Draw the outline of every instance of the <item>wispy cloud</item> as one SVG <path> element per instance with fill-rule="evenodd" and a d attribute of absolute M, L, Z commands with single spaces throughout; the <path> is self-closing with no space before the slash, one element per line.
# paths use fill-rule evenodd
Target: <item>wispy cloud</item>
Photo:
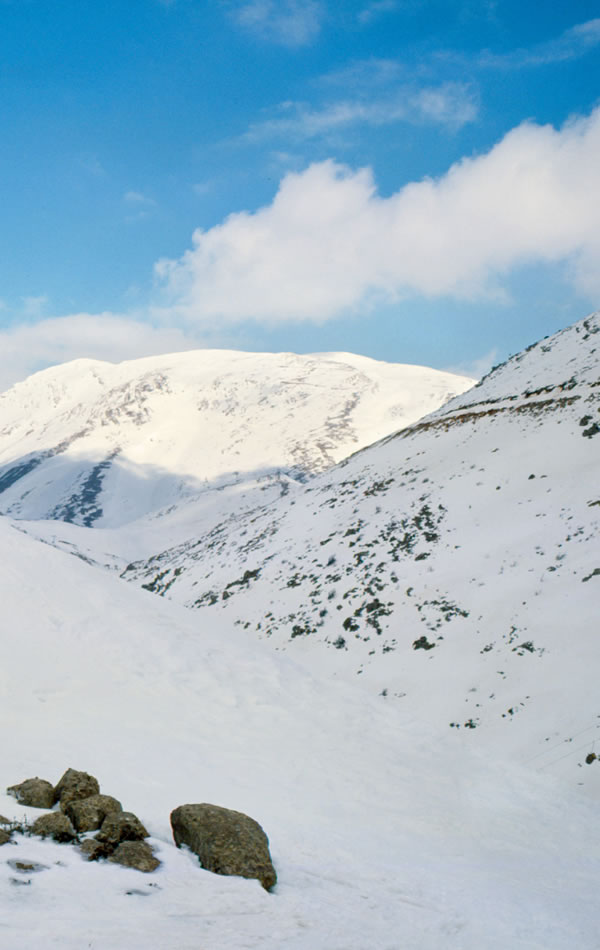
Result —
<path fill-rule="evenodd" d="M 488 153 L 456 163 L 440 179 L 412 182 L 387 198 L 379 195 L 370 169 L 354 171 L 331 161 L 312 164 L 303 172 L 286 174 L 272 203 L 256 212 L 232 214 L 222 224 L 194 234 L 192 247 L 180 259 L 158 261 L 155 272 L 164 289 L 164 309 L 203 326 L 252 319 L 275 323 L 296 320 L 322 321 L 359 308 L 365 313 L 378 300 L 389 302 L 408 295 L 476 300 L 501 296 L 511 273 L 532 263 L 564 268 L 579 293 L 597 301 L 600 290 L 600 240 L 597 201 L 593 200 L 600 186 L 600 107 L 588 117 L 569 122 L 561 129 L 526 122 L 512 130 Z"/>
<path fill-rule="evenodd" d="M 478 112 L 477 96 L 472 87 L 462 83 L 447 82 L 439 86 L 420 88 L 401 86 L 392 93 L 382 94 L 373 98 L 359 97 L 335 101 L 316 107 L 300 102 L 287 102 L 279 105 L 276 116 L 253 124 L 242 137 L 240 141 L 253 143 L 284 137 L 298 140 L 329 136 L 359 125 L 381 126 L 402 122 L 417 124 L 426 123 L 438 124 L 456 129 L 475 119 Z"/>
<path fill-rule="evenodd" d="M 154 199 L 138 191 L 130 190 L 123 195 L 123 200 L 127 203 L 134 206 L 155 206 L 156 203 Z"/>
<path fill-rule="evenodd" d="M 266 41 L 289 47 L 300 47 L 312 43 L 319 36 L 325 12 L 323 5 L 319 0 L 246 0 L 235 4 L 232 11 L 233 18 L 240 26 Z"/>
<path fill-rule="evenodd" d="M 527 48 L 523 48 L 502 54 L 495 54 L 489 51 L 482 52 L 478 58 L 478 65 L 485 67 L 508 69 L 517 69 L 547 65 L 573 60 L 581 57 L 600 44 L 600 17 L 574 26 L 552 40 Z"/>
<path fill-rule="evenodd" d="M 368 4 L 356 15 L 360 24 L 367 25 L 381 16 L 398 9 L 398 0 L 374 0 Z"/>

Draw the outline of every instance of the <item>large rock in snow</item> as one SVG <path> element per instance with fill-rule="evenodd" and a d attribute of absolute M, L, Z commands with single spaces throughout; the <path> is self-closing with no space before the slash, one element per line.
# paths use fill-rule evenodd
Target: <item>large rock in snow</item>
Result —
<path fill-rule="evenodd" d="M 54 801 L 54 789 L 51 783 L 45 780 L 36 777 L 28 779 L 19 784 L 7 788 L 8 794 L 13 795 L 19 803 L 26 806 L 47 809 L 52 808 Z"/>
<path fill-rule="evenodd" d="M 79 833 L 95 830 L 100 828 L 107 815 L 114 813 L 122 812 L 122 805 L 117 799 L 107 795 L 94 795 L 87 798 L 72 801 L 65 807 L 65 813 L 72 822 Z"/>
<path fill-rule="evenodd" d="M 232 875 L 258 879 L 266 890 L 271 890 L 277 880 L 269 850 L 269 842 L 266 834 L 257 822 L 243 813 L 210 804 L 186 804 L 175 809 L 170 817 L 175 842 L 178 847 L 185 843 L 198 857 L 204 869 L 223 875 Z"/>
<path fill-rule="evenodd" d="M 96 778 L 85 772 L 79 771 L 69 768 L 60 779 L 54 790 L 54 801 L 59 801 L 61 809 L 64 812 L 69 803 L 73 801 L 87 798 L 99 794 L 100 790 L 99 784 Z"/>

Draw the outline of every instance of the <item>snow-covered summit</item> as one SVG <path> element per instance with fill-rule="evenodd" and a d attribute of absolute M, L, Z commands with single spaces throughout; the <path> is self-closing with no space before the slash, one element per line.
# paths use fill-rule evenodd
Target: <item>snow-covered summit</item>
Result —
<path fill-rule="evenodd" d="M 199 496 L 208 489 L 304 478 L 331 466 L 355 450 L 413 421 L 472 385 L 473 380 L 422 367 L 388 364 L 349 354 L 306 356 L 210 350 L 151 357 L 117 365 L 85 359 L 44 370 L 0 395 L 0 509 L 13 517 L 61 520 L 89 526 L 120 525 Z"/>

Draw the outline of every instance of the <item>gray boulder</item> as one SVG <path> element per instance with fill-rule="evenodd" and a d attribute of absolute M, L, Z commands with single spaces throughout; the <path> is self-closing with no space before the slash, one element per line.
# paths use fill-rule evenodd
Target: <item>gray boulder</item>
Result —
<path fill-rule="evenodd" d="M 54 789 L 54 796 L 53 801 L 59 801 L 61 809 L 64 813 L 68 804 L 73 801 L 87 798 L 99 794 L 100 790 L 97 779 L 85 772 L 78 771 L 70 768 L 63 775 Z"/>
<path fill-rule="evenodd" d="M 40 816 L 35 822 L 31 829 L 32 834 L 43 837 L 50 837 L 59 842 L 68 842 L 76 838 L 76 832 L 68 817 L 60 812 L 54 812 Z"/>
<path fill-rule="evenodd" d="M 0 829 L 0 846 L 1 846 L 9 842 L 11 838 L 11 833 L 3 829 Z"/>
<path fill-rule="evenodd" d="M 128 840 L 121 843 L 108 860 L 113 863 L 117 863 L 126 867 L 134 868 L 140 871 L 147 873 L 152 872 L 159 866 L 160 862 L 154 855 L 151 847 L 145 841 L 130 841 Z"/>
<path fill-rule="evenodd" d="M 93 795 L 89 797 L 69 802 L 63 810 L 79 833 L 95 830 L 100 828 L 106 816 L 116 812 L 122 812 L 122 805 L 117 799 L 107 795 Z"/>
<path fill-rule="evenodd" d="M 51 808 L 54 802 L 54 789 L 50 782 L 36 777 L 28 779 L 19 784 L 7 788 L 7 793 L 14 796 L 22 805 L 44 809 Z"/>
<path fill-rule="evenodd" d="M 97 840 L 107 845 L 111 845 L 115 847 L 123 841 L 132 841 L 141 840 L 149 836 L 149 834 L 138 818 L 133 813 L 127 812 L 114 812 L 107 815 L 103 822 L 100 830 L 96 837 Z"/>
<path fill-rule="evenodd" d="M 201 864 L 205 869 L 219 874 L 239 876 L 258 879 L 266 890 L 271 890 L 278 879 L 272 863 L 267 836 L 259 824 L 245 814 L 210 804 L 188 804 L 175 808 L 170 817 L 174 839 L 177 846 L 186 845 L 198 856 Z"/>

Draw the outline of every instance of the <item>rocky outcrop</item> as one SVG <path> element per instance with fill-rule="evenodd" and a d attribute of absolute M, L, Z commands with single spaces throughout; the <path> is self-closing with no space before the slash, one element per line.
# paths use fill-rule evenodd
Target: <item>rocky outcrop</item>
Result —
<path fill-rule="evenodd" d="M 53 812 L 41 816 L 35 821 L 31 829 L 32 834 L 43 837 L 50 837 L 59 842 L 68 842 L 76 839 L 76 832 L 71 822 L 68 817 L 60 812 Z"/>
<path fill-rule="evenodd" d="M 218 874 L 239 876 L 258 879 L 265 890 L 271 890 L 278 879 L 270 857 L 268 837 L 259 824 L 245 814 L 214 805 L 205 804 L 186 804 L 175 809 L 170 816 L 176 846 L 186 845 L 197 855 L 203 868 Z"/>
<path fill-rule="evenodd" d="M 5 830 L 0 828 L 0 846 L 1 846 L 9 842 L 11 838 L 11 833 Z"/>
<path fill-rule="evenodd" d="M 83 833 L 99 829 L 107 815 L 114 813 L 122 812 L 122 806 L 120 802 L 111 796 L 98 794 L 89 797 L 72 801 L 67 804 L 64 811 L 73 824 L 78 833 Z"/>
<path fill-rule="evenodd" d="M 129 841 L 122 842 L 108 859 L 110 862 L 115 863 L 147 873 L 152 872 L 159 866 L 160 862 L 154 855 L 151 847 L 145 841 Z"/>
<path fill-rule="evenodd" d="M 54 794 L 54 788 L 51 783 L 45 780 L 36 777 L 28 779 L 19 784 L 7 788 L 7 793 L 15 797 L 19 803 L 26 806 L 46 809 L 52 807 L 55 801 Z"/>
<path fill-rule="evenodd" d="M 60 802 L 60 808 L 64 813 L 68 805 L 73 801 L 89 798 L 100 793 L 100 788 L 97 779 L 85 772 L 79 771 L 69 768 L 63 775 L 54 789 L 54 802 Z"/>

